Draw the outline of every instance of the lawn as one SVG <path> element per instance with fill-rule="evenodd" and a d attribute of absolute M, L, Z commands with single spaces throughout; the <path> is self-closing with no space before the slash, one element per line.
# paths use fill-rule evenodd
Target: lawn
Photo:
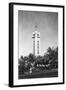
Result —
<path fill-rule="evenodd" d="M 58 69 L 53 69 L 51 70 L 46 70 L 38 72 L 36 72 L 29 74 L 31 73 L 25 74 L 19 74 L 19 79 L 23 79 L 36 78 L 47 78 L 54 77 L 58 77 Z"/>

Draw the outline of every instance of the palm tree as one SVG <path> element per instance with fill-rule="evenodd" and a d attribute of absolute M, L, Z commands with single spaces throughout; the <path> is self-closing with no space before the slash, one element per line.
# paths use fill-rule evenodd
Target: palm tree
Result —
<path fill-rule="evenodd" d="M 28 57 L 29 57 L 30 69 L 30 71 L 28 72 L 32 73 L 32 72 L 35 67 L 34 68 L 35 62 L 35 57 L 31 52 Z"/>

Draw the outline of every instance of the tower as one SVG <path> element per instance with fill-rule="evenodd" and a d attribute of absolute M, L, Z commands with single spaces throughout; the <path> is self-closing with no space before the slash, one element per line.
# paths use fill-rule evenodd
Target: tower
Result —
<path fill-rule="evenodd" d="M 32 34 L 32 40 L 33 50 L 33 54 L 37 56 L 40 54 L 40 32 L 38 32 L 37 28 L 38 28 L 36 24 L 35 29 L 35 30 Z"/>

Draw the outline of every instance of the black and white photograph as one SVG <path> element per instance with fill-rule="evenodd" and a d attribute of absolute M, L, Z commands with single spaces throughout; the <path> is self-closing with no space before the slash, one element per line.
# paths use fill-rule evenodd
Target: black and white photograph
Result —
<path fill-rule="evenodd" d="M 64 84 L 64 48 L 64 6 L 52 5 L 34 4 L 15 3 L 10 3 L 9 8 L 10 12 L 9 13 L 9 36 L 10 34 L 9 41 L 9 47 L 10 52 L 9 61 L 9 83 L 10 87 L 19 86 L 28 86 L 45 85 L 60 84 Z"/>
<path fill-rule="evenodd" d="M 58 77 L 58 13 L 52 12 L 46 12 L 30 11 L 25 11 L 19 10 L 18 13 L 18 28 L 19 36 L 18 34 L 19 40 L 18 38 L 19 42 L 18 44 L 19 52 L 19 57 L 18 62 L 19 62 L 18 66 L 19 74 L 18 72 L 19 76 L 18 75 L 19 79 L 28 78 L 37 78 L 44 77 L 42 78 L 53 77 Z"/>

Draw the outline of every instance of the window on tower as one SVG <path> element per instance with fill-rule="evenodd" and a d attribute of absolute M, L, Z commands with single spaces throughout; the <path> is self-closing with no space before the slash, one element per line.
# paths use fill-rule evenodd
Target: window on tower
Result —
<path fill-rule="evenodd" d="M 33 41 L 33 46 L 35 49 L 35 41 Z"/>
<path fill-rule="evenodd" d="M 39 41 L 37 41 L 38 46 L 39 45 Z"/>
<path fill-rule="evenodd" d="M 33 41 L 33 44 L 35 44 L 35 41 Z"/>
<path fill-rule="evenodd" d="M 37 52 L 39 55 L 39 41 L 37 41 Z"/>
<path fill-rule="evenodd" d="M 39 34 L 37 34 L 37 37 L 39 37 Z"/>
<path fill-rule="evenodd" d="M 39 34 L 37 34 L 37 38 L 40 38 Z"/>
<path fill-rule="evenodd" d="M 38 55 L 39 54 L 39 50 L 37 50 Z"/>
<path fill-rule="evenodd" d="M 35 34 L 33 34 L 33 37 L 35 37 Z"/>

